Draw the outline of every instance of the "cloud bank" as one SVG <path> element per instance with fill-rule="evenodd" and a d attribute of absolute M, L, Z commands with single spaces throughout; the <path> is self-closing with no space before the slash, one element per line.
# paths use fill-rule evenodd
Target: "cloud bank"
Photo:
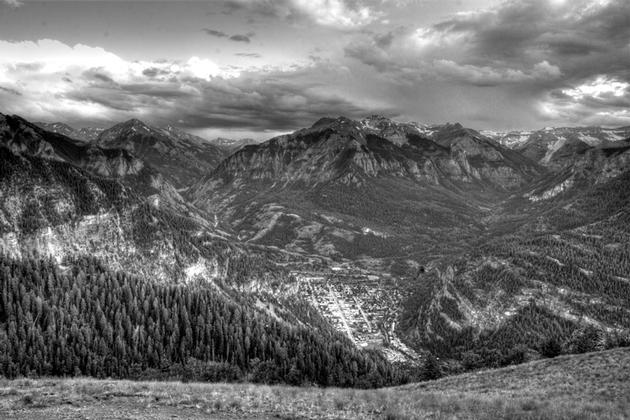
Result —
<path fill-rule="evenodd" d="M 521 112 L 533 112 L 543 120 L 560 120 L 569 123 L 630 124 L 625 108 L 630 95 L 627 87 L 630 75 L 630 3 L 624 0 L 509 0 L 494 8 L 471 12 L 462 12 L 429 27 L 405 27 L 382 33 L 367 33 L 353 40 L 345 49 L 345 55 L 400 83 L 417 83 L 446 82 L 458 84 L 461 92 L 473 92 L 472 87 L 490 87 L 510 93 L 514 97 L 532 97 L 532 103 Z M 593 96 L 594 92 L 608 89 L 614 85 L 615 94 Z M 580 91 L 581 95 L 566 95 L 574 90 Z M 587 88 L 592 85 L 601 86 L 595 90 Z"/>
<path fill-rule="evenodd" d="M 484 9 L 456 13 L 426 26 L 416 24 L 412 18 L 391 23 L 394 0 L 303 0 L 255 1 L 230 0 L 220 5 L 221 19 L 260 19 L 258 26 L 234 25 L 224 22 L 194 30 L 201 41 L 225 50 L 234 64 L 221 63 L 210 49 L 181 59 L 129 60 L 113 51 L 93 45 L 69 44 L 50 39 L 35 41 L 0 41 L 0 111 L 20 114 L 32 119 L 103 125 L 133 117 L 156 123 L 173 122 L 190 129 L 239 130 L 260 135 L 291 130 L 312 124 L 323 115 L 357 117 L 377 113 L 425 122 L 458 121 L 477 128 L 536 128 L 548 125 L 630 125 L 630 2 L 623 0 L 507 0 Z M 283 43 L 284 38 L 306 34 L 325 37 L 320 48 L 302 52 L 301 59 Z M 417 3 L 404 1 L 399 7 L 412 7 Z"/>
<path fill-rule="evenodd" d="M 127 61 L 101 48 L 82 45 L 69 46 L 54 40 L 43 40 L 36 42 L 0 42 L 0 102 L 5 104 L 3 112 L 21 114 L 33 119 L 52 121 L 58 120 L 86 124 L 105 124 L 133 117 L 156 123 L 174 122 L 191 129 L 202 129 L 208 127 L 257 131 L 288 131 L 298 126 L 309 125 L 322 114 L 360 116 L 367 110 L 364 103 L 358 104 L 327 89 L 324 83 L 316 82 L 311 76 L 332 77 L 329 73 L 337 70 L 308 63 L 287 67 L 270 67 L 236 70 L 222 68 L 209 59 L 193 57 L 185 61 Z M 371 112 L 391 112 L 385 107 L 373 106 Z"/>

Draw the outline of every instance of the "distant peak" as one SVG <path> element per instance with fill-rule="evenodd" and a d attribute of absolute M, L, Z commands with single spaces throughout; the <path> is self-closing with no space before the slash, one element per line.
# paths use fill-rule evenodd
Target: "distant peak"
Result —
<path fill-rule="evenodd" d="M 335 118 L 329 117 L 323 117 L 316 121 L 312 126 L 312 128 L 314 128 L 329 125 L 336 121 Z"/>
<path fill-rule="evenodd" d="M 391 121 L 391 119 L 382 115 L 376 114 L 374 114 L 369 116 L 364 120 L 381 121 L 385 120 L 387 121 Z"/>
<path fill-rule="evenodd" d="M 456 129 L 463 129 L 464 127 L 459 122 L 449 123 L 451 122 L 445 124 L 446 129 L 447 128 Z"/>
<path fill-rule="evenodd" d="M 133 118 L 129 120 L 122 123 L 122 125 L 129 126 L 147 126 L 147 124 L 140 120 L 135 118 Z"/>
<path fill-rule="evenodd" d="M 352 120 L 344 116 L 340 116 L 336 118 L 330 117 L 325 117 L 321 118 L 312 125 L 312 128 L 322 127 L 327 126 L 333 124 L 345 124 L 350 123 L 353 121 Z"/>

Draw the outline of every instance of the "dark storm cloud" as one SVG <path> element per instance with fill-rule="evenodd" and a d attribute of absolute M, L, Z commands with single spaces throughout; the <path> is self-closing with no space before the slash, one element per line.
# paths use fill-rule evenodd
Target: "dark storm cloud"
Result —
<path fill-rule="evenodd" d="M 93 103 L 127 115 L 142 114 L 144 110 L 152 110 L 150 118 L 157 122 L 181 121 L 182 125 L 189 128 L 244 129 L 255 131 L 286 131 L 310 125 L 324 115 L 344 115 L 357 118 L 369 113 L 379 113 L 392 116 L 396 112 L 388 107 L 368 107 L 325 89 L 321 84 L 312 81 L 312 75 L 322 72 L 314 67 L 288 72 L 269 72 L 264 75 L 249 72 L 233 79 L 216 78 L 209 80 L 194 78 L 181 78 L 175 83 L 144 83 L 140 84 L 92 85 L 66 94 L 66 98 L 83 103 Z"/>
<path fill-rule="evenodd" d="M 411 28 L 395 33 L 375 34 L 355 40 L 345 48 L 346 55 L 375 67 L 380 71 L 393 70 L 408 66 L 420 67 L 435 60 L 448 60 L 460 65 L 493 68 L 499 71 L 508 69 L 529 73 L 534 65 L 545 61 L 559 67 L 569 78 L 573 76 L 586 77 L 602 72 L 620 71 L 627 68 L 630 61 L 628 47 L 630 40 L 630 2 L 617 0 L 601 4 L 579 0 L 556 5 L 548 0 L 512 0 L 502 4 L 498 9 L 462 14 L 421 30 Z"/>
<path fill-rule="evenodd" d="M 233 35 L 229 38 L 231 41 L 240 42 L 250 43 L 251 39 L 254 35 L 253 33 L 250 33 L 246 34 L 237 34 Z"/>
<path fill-rule="evenodd" d="M 250 43 L 251 39 L 255 34 L 252 32 L 245 34 L 236 34 L 230 35 L 224 32 L 215 29 L 203 28 L 202 31 L 211 36 L 219 38 L 226 38 L 232 41 Z"/>
<path fill-rule="evenodd" d="M 605 85 L 630 82 L 630 2 L 626 0 L 592 1 L 582 0 L 553 1 L 547 0 L 508 0 L 496 8 L 480 11 L 460 13 L 446 20 L 425 28 L 406 27 L 396 32 L 386 32 L 381 34 L 365 33 L 355 37 L 345 48 L 345 56 L 360 62 L 400 85 L 436 81 L 452 81 L 464 86 L 504 90 L 514 97 L 531 97 L 530 110 L 545 118 L 560 118 L 576 123 L 586 113 L 597 114 L 608 108 L 608 120 L 614 117 L 630 118 L 628 114 L 613 110 L 627 105 L 626 93 L 617 89 L 607 97 L 597 89 L 606 89 Z M 557 93 L 599 83 L 603 85 L 560 100 Z M 476 95 L 481 93 L 470 90 L 466 95 Z M 601 75 L 607 76 L 603 82 L 596 80 Z"/>
<path fill-rule="evenodd" d="M 228 37 L 229 36 L 225 33 L 221 31 L 207 28 L 203 28 L 202 31 L 211 36 L 222 38 Z"/>
<path fill-rule="evenodd" d="M 597 67 L 601 70 L 610 71 L 609 64 L 616 63 L 615 69 L 626 67 L 629 59 L 627 48 L 630 41 L 630 1 L 618 0 L 601 3 L 577 0 L 558 4 L 544 0 L 529 0 L 527 1 L 509 1 L 497 10 L 460 17 L 435 25 L 433 29 L 440 38 L 459 36 L 462 41 L 460 45 L 469 52 L 467 59 L 477 63 L 491 61 L 523 64 L 545 60 L 562 65 L 562 69 L 572 73 L 592 72 Z"/>
<path fill-rule="evenodd" d="M 253 130 L 292 130 L 298 127 L 309 126 L 323 115 L 346 115 L 352 117 L 364 116 L 366 109 L 340 96 L 329 93 L 317 93 L 298 85 L 279 79 L 269 79 L 262 83 L 254 79 L 246 79 L 227 83 L 211 83 L 205 86 L 203 96 L 204 106 L 183 114 L 182 119 L 191 127 L 204 127 L 245 128 Z M 388 110 L 378 109 L 373 112 L 387 112 Z"/>

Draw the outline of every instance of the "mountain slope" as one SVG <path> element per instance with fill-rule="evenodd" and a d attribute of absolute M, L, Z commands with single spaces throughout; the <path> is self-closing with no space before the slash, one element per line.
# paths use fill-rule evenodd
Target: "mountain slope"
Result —
<path fill-rule="evenodd" d="M 150 164 L 178 189 L 185 189 L 189 187 L 204 175 L 216 167 L 225 155 L 224 151 L 200 138 L 184 132 L 171 126 L 161 129 L 149 126 L 138 120 L 133 119 L 116 125 L 102 132 L 96 140 L 96 144 L 105 148 L 124 149 Z"/>
<path fill-rule="evenodd" d="M 618 142 L 617 147 L 594 147 L 575 158 L 573 166 L 541 181 L 523 196 L 514 196 L 502 203 L 495 213 L 486 219 L 486 232 L 475 247 L 457 258 L 442 261 L 440 269 L 418 276 L 414 293 L 407 301 L 399 333 L 409 338 L 418 346 L 424 346 L 441 355 L 456 358 L 465 364 L 489 366 L 510 362 L 514 349 L 520 347 L 542 351 L 545 342 L 553 338 L 565 352 L 574 352 L 581 348 L 595 349 L 608 345 L 613 346 L 630 332 L 630 309 L 627 304 L 630 294 L 630 238 L 630 173 L 628 166 L 630 148 Z"/>
<path fill-rule="evenodd" d="M 323 119 L 315 123 L 311 128 L 300 130 L 291 135 L 281 136 L 260 145 L 248 146 L 229 159 L 215 171 L 214 178 L 220 177 L 227 178 L 243 177 L 293 183 L 299 181 L 311 184 L 333 180 L 345 183 L 359 183 L 362 177 L 390 176 L 403 177 L 436 183 L 439 177 L 453 181 L 469 183 L 483 183 L 497 189 L 509 189 L 523 184 L 540 174 L 540 169 L 533 163 L 459 125 L 445 127 L 438 132 L 434 141 L 422 136 L 423 132 L 414 125 L 396 123 L 390 120 L 386 125 L 382 116 L 357 122 L 342 117 L 337 119 Z M 242 171 L 246 166 L 249 171 Z"/>
<path fill-rule="evenodd" d="M 207 141 L 225 152 L 226 156 L 231 154 L 235 152 L 248 145 L 257 144 L 255 140 L 247 138 L 243 139 L 232 139 L 228 138 L 218 137 Z"/>
<path fill-rule="evenodd" d="M 96 140 L 98 136 L 104 129 L 98 128 L 83 128 L 77 129 L 61 122 L 51 123 L 38 122 L 34 124 L 47 131 L 63 135 L 70 138 L 90 142 Z"/>
<path fill-rule="evenodd" d="M 378 258 L 397 256 L 401 259 L 417 259 L 418 254 L 440 253 L 450 246 L 455 253 L 467 236 L 476 235 L 479 220 L 490 202 L 531 181 L 542 171 L 537 165 L 498 145 L 458 126 L 451 138 L 444 129 L 439 140 L 450 138 L 452 143 L 442 145 L 421 135 L 424 129 L 412 124 L 401 124 L 379 117 L 356 121 L 343 118 L 322 119 L 309 128 L 275 138 L 263 144 L 247 146 L 226 159 L 214 172 L 195 185 L 189 195 L 197 206 L 217 215 L 222 220 L 230 224 L 239 238 L 302 252 L 340 258 L 355 258 L 362 255 Z M 438 229 L 444 237 L 439 240 L 435 234 Z M 421 249 L 412 244 L 423 242 Z"/>
<path fill-rule="evenodd" d="M 16 257 L 37 254 L 53 256 L 59 263 L 72 256 L 89 254 L 105 260 L 113 268 L 162 281 L 183 281 L 204 278 L 208 281 L 226 276 L 227 255 L 232 253 L 236 261 L 240 255 L 206 217 L 182 198 L 160 173 L 124 149 L 105 149 L 44 130 L 18 117 L 2 116 L 0 122 L 0 219 L 1 245 L 3 252 Z"/>
<path fill-rule="evenodd" d="M 583 151 L 591 147 L 602 147 L 613 146 L 617 142 L 630 137 L 630 127 L 623 127 L 612 129 L 597 127 L 563 127 L 559 128 L 546 128 L 541 130 L 521 132 L 517 131 L 506 133 L 492 133 L 486 132 L 487 135 L 503 145 L 519 152 L 525 156 L 543 165 L 558 169 L 571 164 L 571 159 L 567 159 L 567 153 Z"/>

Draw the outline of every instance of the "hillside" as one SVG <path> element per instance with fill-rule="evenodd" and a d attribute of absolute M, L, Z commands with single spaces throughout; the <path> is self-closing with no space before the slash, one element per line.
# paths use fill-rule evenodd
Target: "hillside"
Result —
<path fill-rule="evenodd" d="M 630 137 L 630 127 L 622 127 L 611 129 L 596 127 L 563 127 L 555 128 L 549 127 L 540 130 L 530 131 L 516 131 L 505 133 L 483 132 L 489 137 L 503 145 L 518 152 L 527 157 L 545 166 L 560 168 L 571 164 L 571 158 L 567 159 L 567 153 L 572 154 L 593 147 L 606 147 L 613 146 L 618 142 Z"/>
<path fill-rule="evenodd" d="M 630 241 L 628 229 L 630 171 L 625 170 L 629 152 L 622 147 L 610 148 L 593 148 L 583 156 L 576 156 L 574 167 L 544 180 L 529 191 L 504 201 L 499 209 L 485 220 L 485 235 L 467 253 L 443 262 L 441 267 L 418 276 L 399 325 L 402 335 L 444 357 L 457 357 L 470 367 L 499 365 L 510 362 L 519 346 L 540 351 L 543 343 L 552 336 L 569 353 L 584 344 L 581 337 L 592 334 L 598 345 L 627 336 L 630 326 L 630 309 L 627 304 L 630 293 L 630 249 L 626 246 Z M 590 343 L 592 351 L 597 344 Z"/>
<path fill-rule="evenodd" d="M 66 259 L 90 255 L 105 260 L 111 269 L 122 270 L 161 282 L 183 282 L 204 279 L 208 282 L 225 277 L 229 259 L 233 262 L 232 270 L 241 271 L 242 283 L 249 279 L 246 255 L 271 255 L 265 251 L 245 250 L 234 245 L 216 223 L 185 200 L 159 171 L 146 161 L 138 158 L 125 149 L 109 149 L 46 131 L 17 116 L 0 116 L 0 251 L 14 258 L 25 258 L 35 255 L 50 256 L 60 263 Z M 274 269 L 266 276 L 273 279 L 282 269 Z"/>
<path fill-rule="evenodd" d="M 321 255 L 335 259 L 365 257 L 388 271 L 392 256 L 404 261 L 459 250 L 466 238 L 479 234 L 479 220 L 491 204 L 538 177 L 542 171 L 536 164 L 460 125 L 438 129 L 434 141 L 422 136 L 430 133 L 417 125 L 394 122 L 379 116 L 357 121 L 341 117 L 336 119 L 322 119 L 309 128 L 256 145 L 247 146 L 226 159 L 216 170 L 196 184 L 187 195 L 198 207 L 215 215 L 231 227 L 241 240 L 282 247 L 296 252 Z M 421 242 L 424 246 L 420 249 L 414 245 Z M 439 229 L 441 239 L 434 235 Z"/>
<path fill-rule="evenodd" d="M 90 142 L 96 140 L 100 134 L 105 129 L 87 127 L 78 129 L 61 122 L 51 123 L 37 122 L 36 125 L 47 131 L 63 135 L 71 138 Z"/>
<path fill-rule="evenodd" d="M 226 155 L 226 152 L 205 140 L 170 126 L 163 128 L 152 127 L 136 119 L 132 119 L 114 126 L 100 133 L 95 143 L 102 147 L 123 149 L 144 160 L 149 162 L 171 183 L 178 189 L 186 189 L 207 173 L 216 167 Z"/>
<path fill-rule="evenodd" d="M 177 417 L 208 419 L 269 419 L 273 418 L 296 419 L 385 419 L 396 420 L 429 418 L 452 419 L 616 419 L 630 417 L 630 349 L 624 349 L 555 358 L 503 369 L 483 371 L 403 387 L 364 391 L 323 388 L 300 388 L 239 384 L 209 384 L 170 382 L 139 382 L 83 379 L 51 379 L 0 381 L 0 415 L 7 418 L 26 419 L 35 417 L 52 419 L 89 417 L 93 419 L 116 418 L 163 419 Z"/>
<path fill-rule="evenodd" d="M 312 127 L 241 150 L 230 157 L 190 191 L 194 203 L 225 222 L 239 239 L 321 258 L 322 264 L 335 268 L 337 274 L 291 264 L 302 290 L 331 322 L 361 346 L 381 349 L 394 360 L 415 360 L 414 352 L 430 351 L 442 357 L 456 360 L 460 367 L 500 366 L 528 360 L 552 337 L 567 354 L 584 345 L 594 351 L 596 344 L 579 344 L 591 333 L 606 347 L 625 342 L 630 326 L 626 297 L 628 293 L 628 265 L 627 232 L 614 221 L 627 214 L 627 152 L 624 142 L 564 152 L 574 165 L 570 168 L 547 172 L 515 150 L 506 149 L 478 132 L 455 123 L 430 127 L 373 116 L 358 122 L 343 118 L 318 120 Z"/>
<path fill-rule="evenodd" d="M 66 137 L 110 149 L 123 150 L 137 157 L 148 161 L 178 188 L 186 188 L 219 164 L 222 159 L 252 141 L 248 139 L 239 140 L 219 139 L 208 141 L 171 125 L 163 127 L 156 127 L 150 126 L 136 119 L 132 119 L 115 125 L 106 129 L 98 128 L 83 128 L 77 129 L 61 122 L 51 123 L 44 123 L 40 122 L 33 124 L 48 132 L 62 135 Z"/>

